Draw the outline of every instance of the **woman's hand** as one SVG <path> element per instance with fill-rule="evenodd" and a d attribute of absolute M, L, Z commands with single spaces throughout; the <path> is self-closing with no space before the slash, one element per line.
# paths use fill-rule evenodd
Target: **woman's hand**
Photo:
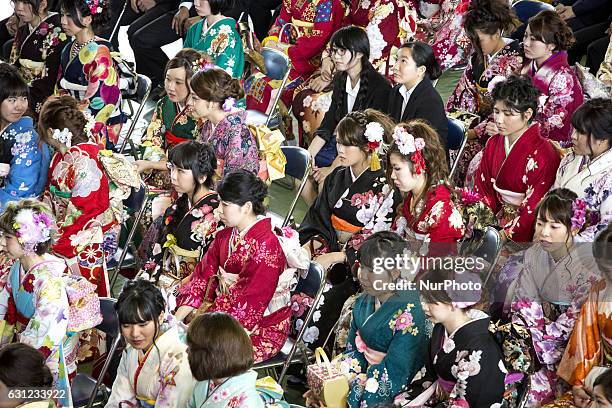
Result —
<path fill-rule="evenodd" d="M 319 167 L 313 166 L 312 173 L 311 173 L 313 177 L 318 184 L 322 184 L 327 176 L 333 171 L 332 167 Z"/>
<path fill-rule="evenodd" d="M 346 256 L 344 252 L 338 251 L 340 252 L 334 252 L 323 254 L 313 259 L 313 260 L 321 265 L 324 269 L 328 269 L 330 267 L 334 264 L 338 263 L 345 262 Z"/>
<path fill-rule="evenodd" d="M 489 136 L 493 136 L 499 133 L 499 131 L 495 123 L 493 122 L 488 122 L 486 126 L 485 131 Z"/>
<path fill-rule="evenodd" d="M 312 80 L 309 85 L 310 89 L 316 92 L 321 92 L 332 82 L 325 79 L 324 79 L 322 75 L 320 75 Z"/>
<path fill-rule="evenodd" d="M 327 408 L 324 404 L 317 399 L 316 398 L 314 394 L 311 390 L 310 390 L 303 394 L 303 398 L 305 399 L 305 403 L 307 407 L 323 408 Z"/>
<path fill-rule="evenodd" d="M 573 397 L 574 405 L 579 408 L 588 408 L 591 404 L 592 401 L 590 395 L 586 391 L 584 387 L 580 386 L 572 386 L 572 393 Z"/>
<path fill-rule="evenodd" d="M 179 307 L 176 311 L 174 315 L 177 320 L 182 321 L 193 312 L 197 309 L 190 306 L 184 305 Z"/>
<path fill-rule="evenodd" d="M 142 173 L 151 169 L 151 162 L 146 160 L 138 160 L 134 162 L 134 165 L 138 173 Z"/>

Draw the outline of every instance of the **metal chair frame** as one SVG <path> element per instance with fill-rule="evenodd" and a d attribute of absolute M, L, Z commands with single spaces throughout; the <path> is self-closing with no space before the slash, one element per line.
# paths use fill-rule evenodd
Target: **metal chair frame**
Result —
<path fill-rule="evenodd" d="M 152 82 L 147 76 L 140 74 L 132 70 L 137 80 L 137 87 L 136 98 L 127 98 L 123 99 L 127 102 L 131 112 L 131 122 L 118 153 L 123 154 L 128 143 L 130 144 L 130 150 L 133 156 L 138 159 L 135 145 L 131 139 L 138 121 L 144 109 L 146 103 L 150 95 L 152 87 Z M 135 99 L 138 101 L 139 105 L 135 114 L 131 102 Z M 144 81 L 144 94 L 140 95 L 138 93 L 141 87 L 141 81 Z"/>
<path fill-rule="evenodd" d="M 449 123 L 451 121 L 457 125 L 460 126 L 463 132 L 463 139 L 459 148 L 457 154 L 456 158 L 452 165 L 450 170 L 449 179 L 452 180 L 457 170 L 460 159 L 465 149 L 467 142 L 467 137 L 465 127 L 462 122 L 456 119 L 452 118 L 448 118 Z M 449 128 L 450 131 L 450 125 Z"/>
<path fill-rule="evenodd" d="M 294 146 L 281 146 L 281 149 L 286 156 L 288 152 L 304 150 L 308 156 L 308 160 L 305 168 L 303 173 L 301 177 L 297 177 L 296 178 L 297 174 L 288 174 L 295 179 L 301 179 L 301 182 L 289 208 L 287 215 L 285 217 L 282 225 L 283 227 L 289 225 L 292 216 L 298 201 L 307 182 L 313 162 L 312 158 L 307 150 L 300 147 Z"/>
<path fill-rule="evenodd" d="M 499 258 L 502 247 L 502 242 L 498 230 L 491 226 L 487 226 L 483 232 L 482 243 L 478 247 L 469 253 L 465 242 L 464 241 L 460 247 L 460 253 L 463 255 L 472 255 L 480 257 L 488 261 L 490 264 L 487 270 L 483 272 L 484 277 L 483 281 L 483 285 L 485 288 L 491 276 L 497 262 Z M 486 242 L 492 238 L 495 239 L 495 251 L 493 254 L 487 253 L 483 253 L 483 243 Z"/>

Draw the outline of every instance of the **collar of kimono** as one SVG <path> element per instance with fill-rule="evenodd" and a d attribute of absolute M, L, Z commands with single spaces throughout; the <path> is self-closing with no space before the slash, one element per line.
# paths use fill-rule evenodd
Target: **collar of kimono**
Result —
<path fill-rule="evenodd" d="M 543 93 L 548 94 L 549 85 L 557 72 L 563 67 L 568 65 L 567 55 L 567 51 L 559 51 L 554 53 L 538 68 L 534 60 L 531 63 L 527 65 L 528 72 L 532 79 L 534 85 Z"/>

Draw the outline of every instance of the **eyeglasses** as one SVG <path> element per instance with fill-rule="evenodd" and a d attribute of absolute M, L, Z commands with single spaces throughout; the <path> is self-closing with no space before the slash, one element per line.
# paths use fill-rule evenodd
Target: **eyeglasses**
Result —
<path fill-rule="evenodd" d="M 330 56 L 333 57 L 337 55 L 337 56 L 341 58 L 345 56 L 348 51 L 347 49 L 339 48 L 332 47 L 330 50 Z"/>

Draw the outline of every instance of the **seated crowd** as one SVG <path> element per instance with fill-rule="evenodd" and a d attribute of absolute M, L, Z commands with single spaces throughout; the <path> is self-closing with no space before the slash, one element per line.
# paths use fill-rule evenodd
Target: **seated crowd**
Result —
<path fill-rule="evenodd" d="M 0 22 L 0 373 L 0 407 L 73 407 L 77 373 L 110 369 L 100 378 L 110 390 L 105 407 L 289 407 L 282 394 L 293 387 L 303 394 L 300 404 L 317 407 L 612 407 L 612 2 L 608 0 L 563 0 L 557 5 L 531 0 L 539 9 L 522 22 L 508 0 L 276 0 L 266 1 L 198 0 L 193 3 L 168 0 L 13 0 L 14 15 Z M 271 140 L 279 135 L 310 157 L 311 169 L 300 192 L 308 208 L 303 218 L 281 226 L 267 210 L 273 180 L 284 176 L 285 155 Z M 299 353 L 326 351 L 334 359 L 321 374 L 340 373 L 335 381 L 349 386 L 347 393 L 334 386 L 324 392 L 312 377 L 317 365 L 293 364 L 288 384 L 261 377 L 258 364 L 286 355 L 299 332 L 303 345 Z M 141 138 L 135 137 L 123 99 L 134 95 L 135 71 L 150 78 L 155 102 Z M 108 299 L 113 301 L 121 339 L 117 353 L 109 353 L 111 340 L 100 328 Z M 315 263 L 325 271 L 325 285 L 316 297 L 302 285 Z M 121 59 L 117 30 L 126 25 L 136 67 Z M 138 241 L 136 268 L 117 268 L 129 246 Z M 435 86 L 460 71 L 456 85 L 445 102 Z M 284 78 L 278 79 L 270 68 L 270 54 L 286 62 Z M 160 47 L 183 38 L 183 48 L 170 59 Z M 139 215 L 132 217 L 133 202 L 142 203 Z"/>

